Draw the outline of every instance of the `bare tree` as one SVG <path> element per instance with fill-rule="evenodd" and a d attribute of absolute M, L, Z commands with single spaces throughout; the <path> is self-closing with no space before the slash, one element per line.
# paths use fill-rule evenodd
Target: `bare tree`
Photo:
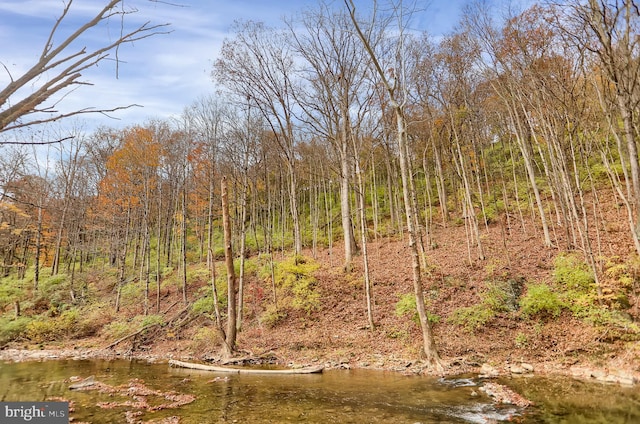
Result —
<path fill-rule="evenodd" d="M 236 311 L 237 291 L 232 249 L 231 232 L 231 224 L 229 214 L 227 182 L 224 176 L 221 182 L 221 193 L 222 211 L 224 235 L 225 253 L 225 262 L 226 266 L 228 287 L 227 300 L 227 330 L 222 348 L 222 352 L 225 358 L 230 358 L 235 351 L 236 337 L 237 333 L 236 322 Z"/>
<path fill-rule="evenodd" d="M 296 141 L 294 108 L 296 88 L 293 77 L 295 62 L 284 33 L 255 22 L 248 22 L 238 25 L 235 38 L 224 42 L 220 56 L 214 66 L 213 75 L 217 81 L 239 96 L 255 104 L 271 129 L 287 170 L 289 193 L 290 211 L 293 223 L 294 243 L 295 254 L 300 254 L 302 250 L 302 238 L 298 200 L 298 185 L 296 171 Z"/>
<path fill-rule="evenodd" d="M 77 28 L 59 42 L 56 42 L 74 4 L 74 0 L 67 0 L 64 5 L 61 16 L 56 19 L 41 53 L 36 62 L 24 74 L 14 78 L 5 64 L 0 63 L 11 79 L 9 84 L 0 91 L 0 133 L 43 123 L 52 122 L 75 115 L 90 113 L 107 113 L 132 107 L 136 105 L 119 106 L 106 109 L 91 106 L 66 112 L 58 111 L 58 105 L 65 96 L 81 86 L 92 84 L 82 79 L 84 71 L 115 56 L 116 66 L 119 62 L 118 53 L 120 47 L 158 34 L 167 33 L 165 29 L 169 24 L 152 24 L 148 21 L 128 30 L 124 18 L 139 11 L 122 0 L 111 0 L 88 21 Z M 84 43 L 90 30 L 101 25 L 105 25 L 112 21 L 117 23 L 118 34 L 115 40 L 110 40 L 94 48 L 78 47 Z M 0 144 L 14 144 L 20 142 L 0 141 Z"/>
<path fill-rule="evenodd" d="M 640 7 L 637 2 L 629 0 L 604 1 L 600 0 L 589 0 L 584 2 L 572 1 L 555 8 L 558 27 L 588 59 L 595 59 L 603 80 L 608 83 L 597 85 L 600 93 L 603 110 L 608 117 L 616 139 L 627 186 L 624 202 L 629 210 L 631 232 L 636 251 L 640 253 L 640 162 L 637 145 L 640 134 L 640 120 L 637 115 L 640 104 L 640 38 L 637 34 L 640 30 Z"/>
<path fill-rule="evenodd" d="M 407 143 L 407 122 L 405 113 L 406 99 L 406 87 L 404 77 L 403 45 L 404 37 L 403 30 L 405 25 L 402 7 L 397 5 L 393 6 L 393 12 L 399 20 L 399 35 L 395 51 L 396 67 L 388 74 L 371 42 L 371 35 L 368 29 L 373 29 L 375 25 L 371 25 L 363 30 L 356 15 L 356 8 L 353 0 L 345 0 L 345 4 L 349 12 L 354 27 L 371 59 L 374 68 L 387 92 L 389 102 L 396 118 L 397 130 L 397 137 L 405 214 L 409 243 L 412 259 L 412 264 L 414 291 L 418 315 L 423 338 L 423 353 L 428 364 L 436 370 L 441 370 L 443 366 L 437 351 L 425 305 L 423 288 L 419 249 L 419 231 L 416 214 L 415 190 L 411 181 L 412 175 L 409 169 L 410 164 Z M 383 25 L 383 29 L 387 26 Z"/>
<path fill-rule="evenodd" d="M 368 58 L 356 34 L 343 29 L 349 25 L 349 16 L 342 12 L 332 12 L 327 5 L 323 3 L 317 11 L 309 11 L 301 17 L 302 30 L 297 27 L 297 22 L 288 22 L 295 48 L 308 64 L 308 69 L 304 74 L 309 88 L 300 103 L 304 110 L 308 125 L 330 143 L 339 159 L 340 202 L 345 254 L 345 270 L 351 270 L 353 256 L 357 250 L 353 227 L 349 188 L 353 168 L 352 163 L 355 152 L 351 152 L 350 132 L 353 125 L 358 125 L 357 120 L 362 119 L 362 107 L 358 107 L 358 97 L 367 94 L 363 87 L 367 74 Z"/>

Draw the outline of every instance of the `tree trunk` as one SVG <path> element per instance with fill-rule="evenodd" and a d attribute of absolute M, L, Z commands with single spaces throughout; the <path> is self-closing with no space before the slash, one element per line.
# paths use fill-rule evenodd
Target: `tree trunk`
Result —
<path fill-rule="evenodd" d="M 295 254 L 299 256 L 302 252 L 302 235 L 301 230 L 297 196 L 297 180 L 293 163 L 289 160 L 287 160 L 287 167 L 289 175 L 289 189 L 291 214 L 293 222 L 294 246 Z"/>
<path fill-rule="evenodd" d="M 365 296 L 367 311 L 367 318 L 370 331 L 375 328 L 373 317 L 372 286 L 369 269 L 369 262 L 367 244 L 367 226 L 365 208 L 365 184 L 362 175 L 359 158 L 356 156 L 354 160 L 358 187 L 357 195 L 359 218 L 360 224 L 363 266 L 364 276 Z M 358 151 L 357 150 L 354 145 L 354 152 Z"/>
<path fill-rule="evenodd" d="M 42 225 L 43 221 L 42 208 L 40 205 L 38 208 L 37 229 L 36 232 L 36 243 L 34 271 L 34 290 L 38 290 L 40 271 L 40 262 L 42 238 Z"/>
<path fill-rule="evenodd" d="M 227 328 L 225 341 L 223 344 L 222 353 L 225 358 L 232 357 L 235 351 L 236 337 L 236 304 L 237 306 L 235 273 L 233 259 L 232 247 L 231 224 L 229 214 L 227 183 L 226 177 L 223 177 L 221 184 L 221 196 L 225 252 L 225 261 L 227 273 L 227 278 L 228 294 L 227 303 L 228 307 L 227 312 Z"/>
<path fill-rule="evenodd" d="M 115 307 L 115 313 L 119 312 L 120 308 L 121 292 L 123 287 L 125 283 L 126 267 L 126 258 L 128 251 L 129 238 L 130 230 L 131 212 L 131 208 L 132 207 L 128 206 L 127 211 L 127 217 L 125 227 L 125 235 L 124 237 L 119 266 L 120 266 L 118 279 L 118 283 L 116 296 Z"/>
<path fill-rule="evenodd" d="M 412 185 L 408 178 L 412 178 L 409 168 L 409 162 L 407 145 L 406 118 L 404 114 L 403 105 L 397 101 L 396 85 L 397 81 L 391 84 L 387 78 L 385 71 L 382 67 L 369 40 L 362 31 L 355 15 L 355 6 L 353 0 L 345 0 L 353 24 L 356 31 L 371 59 L 376 72 L 384 84 L 389 96 L 389 100 L 396 118 L 397 130 L 397 136 L 405 213 L 407 229 L 409 234 L 409 247 L 411 252 L 413 280 L 416 305 L 423 337 L 423 353 L 428 364 L 437 371 L 441 371 L 443 367 L 437 350 L 425 306 L 420 265 L 420 256 L 417 243 L 418 231 L 415 227 L 415 204 L 412 199 L 416 198 L 415 193 L 409 192 Z M 395 10 L 398 14 L 403 12 Z"/>
<path fill-rule="evenodd" d="M 248 182 L 247 171 L 245 167 L 244 172 L 241 203 L 240 232 L 240 263 L 239 270 L 238 293 L 238 301 L 237 310 L 236 327 L 237 331 L 240 331 L 243 317 L 244 301 L 244 295 L 245 273 L 246 237 L 247 229 L 245 223 L 247 216 L 247 198 Z"/>
<path fill-rule="evenodd" d="M 344 252 L 345 256 L 344 261 L 344 269 L 346 272 L 350 272 L 352 265 L 353 256 L 355 253 L 355 240 L 352 226 L 350 205 L 349 192 L 349 166 L 347 149 L 345 143 L 342 143 L 340 150 L 340 164 L 341 168 L 340 183 L 340 192 L 341 218 L 344 242 Z"/>
<path fill-rule="evenodd" d="M 187 221 L 187 198 L 186 175 L 183 183 L 182 198 L 182 209 L 181 232 L 181 251 L 182 285 L 182 295 L 184 304 L 187 304 L 188 300 L 187 295 Z"/>
<path fill-rule="evenodd" d="M 412 264 L 413 284 L 417 310 L 423 338 L 423 353 L 428 364 L 437 370 L 442 370 L 442 364 L 438 353 L 436 347 L 426 309 L 422 284 L 422 279 L 420 265 L 420 256 L 417 241 L 417 234 L 414 217 L 416 213 L 409 188 L 409 179 L 411 175 L 408 168 L 408 162 L 406 144 L 407 144 L 406 125 L 406 121 L 401 106 L 396 103 L 394 107 L 396 118 L 398 133 L 397 135 L 400 154 L 399 156 L 406 221 Z"/>

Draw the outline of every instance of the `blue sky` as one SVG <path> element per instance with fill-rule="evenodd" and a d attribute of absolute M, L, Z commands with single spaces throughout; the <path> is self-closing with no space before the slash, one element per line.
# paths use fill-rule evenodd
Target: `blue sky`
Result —
<path fill-rule="evenodd" d="M 151 118 L 164 119 L 179 115 L 183 109 L 199 97 L 214 92 L 214 86 L 210 77 L 211 69 L 225 37 L 230 36 L 229 29 L 235 20 L 255 20 L 278 26 L 282 17 L 319 4 L 316 0 L 165 0 L 156 3 L 145 0 L 126 0 L 125 5 L 138 8 L 138 13 L 129 16 L 131 23 L 150 21 L 154 24 L 170 23 L 171 34 L 155 36 L 124 47 L 119 51 L 120 64 L 117 78 L 114 62 L 102 62 L 99 66 L 85 71 L 83 80 L 94 85 L 81 87 L 64 99 L 59 109 L 77 109 L 85 107 L 109 108 L 133 103 L 145 106 L 116 113 L 117 121 L 96 115 L 86 123 L 90 128 L 102 124 L 114 127 L 142 123 Z M 37 60 L 52 26 L 63 10 L 63 0 L 0 0 L 0 87 L 4 87 L 9 80 L 8 70 L 15 79 Z M 426 9 L 416 21 L 433 35 L 440 35 L 450 32 L 458 20 L 465 0 L 435 0 L 425 3 Z M 62 33 L 71 30 L 94 14 L 104 2 L 99 0 L 74 0 L 69 18 L 60 29 Z M 89 34 L 82 42 L 89 47 L 98 40 L 112 37 L 119 29 L 118 23 L 114 22 Z M 359 0 L 355 3 L 362 12 L 371 7 L 372 1 Z M 334 0 L 338 5 L 342 0 Z"/>

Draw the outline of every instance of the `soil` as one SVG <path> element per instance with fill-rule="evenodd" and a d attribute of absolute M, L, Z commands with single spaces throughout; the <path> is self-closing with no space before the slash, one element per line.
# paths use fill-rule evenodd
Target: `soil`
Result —
<path fill-rule="evenodd" d="M 522 319 L 517 312 L 502 312 L 487 325 L 472 333 L 447 319 L 455 309 L 479 303 L 488 281 L 551 282 L 554 257 L 567 246 L 545 248 L 537 224 L 511 216 L 480 230 L 485 259 L 479 260 L 476 246 L 467 246 L 464 226 L 434 226 L 427 255 L 430 268 L 424 275 L 424 287 L 430 313 L 440 318 L 433 328 L 438 350 L 446 366 L 444 373 L 455 374 L 479 371 L 481 366 L 488 364 L 498 372 L 507 372 L 511 364 L 532 364 L 536 373 L 570 374 L 586 377 L 621 375 L 628 381 L 640 381 L 640 342 L 625 342 L 608 337 L 606 330 L 597 329 L 576 319 L 566 312 L 556 319 Z M 307 250 L 305 254 L 314 258 L 322 265 L 316 274 L 321 300 L 320 310 L 308 314 L 304 312 L 290 313 L 273 329 L 261 324 L 259 318 L 263 311 L 258 305 L 272 295 L 267 288 L 255 281 L 248 281 L 245 293 L 245 318 L 237 341 L 242 356 L 271 356 L 283 364 L 322 364 L 331 368 L 363 367 L 426 374 L 431 371 L 420 359 L 422 342 L 419 327 L 410 315 L 398 316 L 394 308 L 401 296 L 413 292 L 410 251 L 406 239 L 379 237 L 368 245 L 373 285 L 375 329 L 368 328 L 362 274 L 362 256 L 356 256 L 350 273 L 344 270 L 342 245 L 336 242 L 332 249 Z M 15 343 L 0 351 L 0 360 L 17 360 L 71 357 L 132 357 L 153 360 L 210 360 L 219 358 L 220 345 L 207 340 L 199 341 L 195 335 L 204 327 L 215 328 L 211 319 L 201 317 L 182 329 L 179 334 L 159 333 L 143 343 L 127 340 L 110 349 L 103 349 L 113 342 L 99 335 L 86 339 L 34 346 Z M 605 223 L 598 246 L 604 256 L 628 256 L 634 249 L 629 238 L 624 213 L 621 208 L 602 218 Z M 163 298 L 163 310 L 180 299 L 181 294 L 177 292 Z M 631 314 L 638 320 L 638 298 L 632 298 Z M 554 234 L 562 242 L 562 235 Z"/>

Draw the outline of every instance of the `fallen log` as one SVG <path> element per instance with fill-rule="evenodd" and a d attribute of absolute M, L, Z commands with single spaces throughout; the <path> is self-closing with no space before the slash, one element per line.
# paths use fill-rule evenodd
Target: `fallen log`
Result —
<path fill-rule="evenodd" d="M 202 364 L 185 362 L 176 360 L 169 360 L 169 364 L 173 366 L 185 368 L 216 372 L 246 374 L 305 374 L 322 373 L 324 366 L 320 365 L 293 369 L 269 369 L 247 368 L 236 368 L 213 366 Z"/>
<path fill-rule="evenodd" d="M 126 340 L 136 336 L 146 331 L 157 327 L 166 325 L 170 323 L 174 320 L 180 317 L 184 312 L 188 311 L 191 307 L 191 305 L 188 305 L 174 316 L 174 317 L 169 320 L 151 324 L 143 327 L 123 337 L 122 337 L 105 347 L 105 349 L 110 349 L 114 347 L 120 343 Z M 198 316 L 196 315 L 194 318 Z"/>

